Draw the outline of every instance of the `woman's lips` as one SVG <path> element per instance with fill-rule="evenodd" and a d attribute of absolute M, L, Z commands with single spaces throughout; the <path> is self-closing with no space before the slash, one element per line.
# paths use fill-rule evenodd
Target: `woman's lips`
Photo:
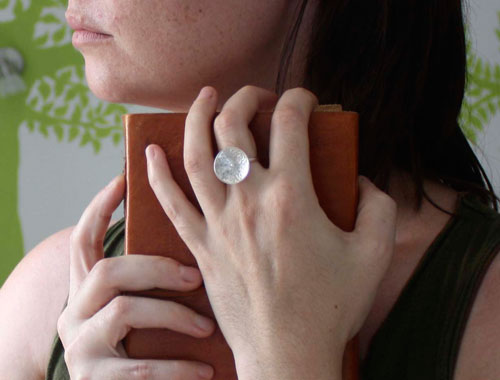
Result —
<path fill-rule="evenodd" d="M 75 47 L 90 44 L 101 43 L 111 38 L 112 36 L 108 34 L 104 33 L 100 26 L 95 24 L 89 19 L 80 14 L 76 13 L 72 13 L 71 11 L 67 10 L 65 14 L 66 19 L 70 28 L 74 30 L 72 38 L 72 42 Z"/>
<path fill-rule="evenodd" d="M 74 47 L 82 46 L 82 45 L 99 43 L 104 42 L 112 37 L 111 35 L 95 32 L 83 29 L 79 30 L 75 30 L 72 37 L 72 43 Z"/>

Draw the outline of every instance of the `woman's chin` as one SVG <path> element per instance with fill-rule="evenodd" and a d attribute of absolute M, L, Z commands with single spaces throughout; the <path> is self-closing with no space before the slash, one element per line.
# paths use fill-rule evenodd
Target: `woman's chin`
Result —
<path fill-rule="evenodd" d="M 159 91 L 155 93 L 142 87 L 136 83 L 127 83 L 123 81 L 97 78 L 91 76 L 87 76 L 88 87 L 95 96 L 101 100 L 108 102 L 115 103 L 131 104 L 167 110 L 173 112 L 187 112 L 197 94 L 182 96 L 178 93 L 173 93 L 170 91 L 161 92 Z"/>
<path fill-rule="evenodd" d="M 119 81 L 118 78 L 114 78 L 108 73 L 104 73 L 97 70 L 93 70 L 87 63 L 85 66 L 85 73 L 87 84 L 92 93 L 98 98 L 104 101 L 116 103 L 121 103 L 125 101 L 124 96 L 126 92 L 123 81 Z"/>
<path fill-rule="evenodd" d="M 153 76 L 148 76 L 146 71 L 142 73 L 132 70 L 123 71 L 118 67 L 113 67 L 104 64 L 100 61 L 86 60 L 85 69 L 85 74 L 88 86 L 92 93 L 101 100 L 113 103 L 131 104 L 167 110 L 173 112 L 187 112 L 196 98 L 202 87 L 208 84 L 219 87 L 218 92 L 224 87 L 209 80 L 198 79 L 181 74 L 177 75 L 171 75 L 167 72 Z"/>

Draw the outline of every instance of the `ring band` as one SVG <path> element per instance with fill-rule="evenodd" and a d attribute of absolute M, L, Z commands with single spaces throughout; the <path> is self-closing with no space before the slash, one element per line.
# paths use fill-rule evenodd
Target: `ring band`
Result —
<path fill-rule="evenodd" d="M 256 160 L 256 157 L 249 158 L 244 151 L 236 147 L 227 147 L 219 151 L 214 160 L 214 171 L 217 178 L 224 183 L 230 185 L 239 183 L 247 177 L 250 169 L 250 162 Z"/>

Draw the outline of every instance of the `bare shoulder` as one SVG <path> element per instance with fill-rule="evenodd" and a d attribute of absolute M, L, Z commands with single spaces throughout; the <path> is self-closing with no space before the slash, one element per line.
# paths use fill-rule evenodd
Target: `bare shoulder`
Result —
<path fill-rule="evenodd" d="M 455 371 L 454 380 L 473 380 L 477 379 L 488 380 L 500 379 L 500 253 L 497 253 L 495 258 L 490 265 L 482 282 L 474 302 L 464 334 L 457 360 Z"/>
<path fill-rule="evenodd" d="M 53 341 L 57 331 L 57 321 L 63 309 L 69 290 L 69 243 L 74 226 L 62 230 L 52 235 L 40 243 L 27 254 L 15 268 L 0 290 L 0 348 L 0 368 L 2 368 L 2 376 L 13 380 L 22 379 L 44 379 Z"/>
<path fill-rule="evenodd" d="M 43 379 L 45 375 L 44 363 L 47 363 L 49 353 L 56 331 L 57 318 L 63 308 L 69 285 L 69 240 L 73 227 L 69 227 L 52 235 L 40 243 L 21 260 L 4 284 L 0 291 L 0 350 L 0 365 L 8 379 Z"/>

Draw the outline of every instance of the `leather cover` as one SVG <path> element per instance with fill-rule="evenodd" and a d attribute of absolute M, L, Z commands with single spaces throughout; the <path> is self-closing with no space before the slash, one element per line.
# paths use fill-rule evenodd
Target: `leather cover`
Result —
<path fill-rule="evenodd" d="M 163 113 L 159 114 L 128 114 L 121 116 L 124 124 L 126 152 L 125 254 L 161 255 L 171 257 L 185 265 L 197 267 L 196 260 L 179 236 L 163 210 L 148 182 L 145 148 L 153 142 L 164 149 L 173 176 L 190 201 L 201 211 L 183 166 L 183 144 L 186 113 Z M 309 124 L 310 158 L 313 183 L 321 206 L 332 221 L 347 232 L 354 228 L 358 198 L 357 178 L 358 174 L 358 113 L 341 111 L 341 105 L 323 105 L 317 107 L 311 115 Z M 215 332 L 208 338 L 197 338 L 167 329 L 132 329 L 123 341 L 130 358 L 197 360 L 210 364 L 215 368 L 214 380 L 236 380 L 237 376 L 232 352 L 217 325 Z M 215 320 L 203 283 L 198 289 L 188 292 L 154 289 L 137 292 L 126 292 L 125 294 L 166 299 L 180 303 Z M 249 126 L 256 141 L 258 159 L 264 167 L 268 167 L 268 152 L 272 112 L 258 112 Z M 357 336 L 347 344 L 343 360 L 343 380 L 358 380 L 359 357 Z M 212 141 L 214 152 L 218 151 L 212 131 Z"/>

